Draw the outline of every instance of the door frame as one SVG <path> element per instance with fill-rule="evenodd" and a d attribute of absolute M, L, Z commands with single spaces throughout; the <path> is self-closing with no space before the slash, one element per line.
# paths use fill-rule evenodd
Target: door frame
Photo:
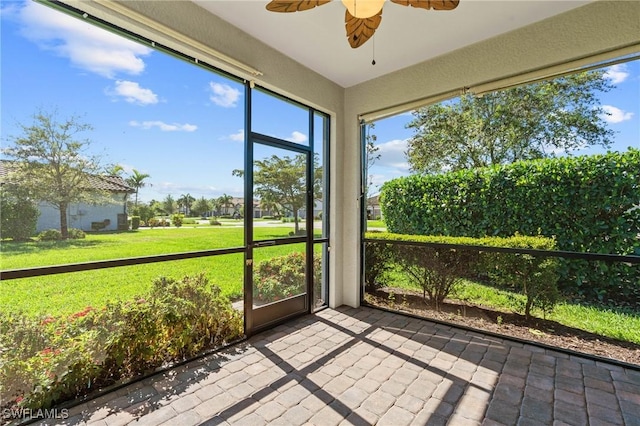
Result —
<path fill-rule="evenodd" d="M 249 336 L 293 317 L 311 312 L 314 295 L 313 277 L 314 233 L 314 149 L 311 137 L 309 145 L 304 145 L 253 132 L 251 128 L 251 95 L 253 88 L 247 83 L 245 103 L 245 127 L 246 131 L 245 142 L 245 210 L 244 215 L 245 235 L 244 288 L 244 302 L 245 334 Z M 254 144 L 259 144 L 289 151 L 296 154 L 304 154 L 306 158 L 306 168 L 305 172 L 306 186 L 305 220 L 306 232 L 305 236 L 254 241 L 253 171 L 254 163 Z M 306 268 L 305 277 L 306 291 L 300 295 L 255 309 L 253 305 L 253 271 L 254 267 L 253 256 L 254 248 L 298 243 L 305 243 L 305 252 Z M 309 135 L 314 135 L 314 110 L 308 107 L 309 111 Z"/>

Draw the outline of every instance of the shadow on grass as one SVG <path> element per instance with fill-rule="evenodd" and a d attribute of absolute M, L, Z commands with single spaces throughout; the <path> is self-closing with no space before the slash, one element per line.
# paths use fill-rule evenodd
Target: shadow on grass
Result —
<path fill-rule="evenodd" d="M 69 239 L 71 240 L 55 241 L 32 241 L 24 242 L 2 241 L 2 252 L 6 255 L 36 254 L 40 252 L 45 252 L 52 249 L 83 248 L 99 246 L 103 246 L 111 243 L 108 241 L 102 241 L 79 239 Z"/>

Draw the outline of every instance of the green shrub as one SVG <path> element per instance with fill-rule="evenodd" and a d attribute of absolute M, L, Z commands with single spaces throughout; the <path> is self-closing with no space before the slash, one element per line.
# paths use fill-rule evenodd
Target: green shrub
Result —
<path fill-rule="evenodd" d="M 150 294 L 145 298 L 137 298 L 131 301 L 111 303 L 102 309 L 88 308 L 66 317 L 33 319 L 26 316 L 0 312 L 0 408 L 45 408 L 90 392 L 97 384 L 101 386 L 136 377 L 173 362 L 194 356 L 206 349 L 214 348 L 240 337 L 243 331 L 242 314 L 233 308 L 228 299 L 222 296 L 219 288 L 208 283 L 203 274 L 178 280 L 162 278 L 155 281 Z"/>
<path fill-rule="evenodd" d="M 420 235 L 466 236 L 480 238 L 486 236 L 535 235 L 540 234 L 556 238 L 558 250 L 598 253 L 632 254 L 639 244 L 637 236 L 640 232 L 640 209 L 634 207 L 640 199 L 640 150 L 630 149 L 624 153 L 560 158 L 518 162 L 514 164 L 434 175 L 414 175 L 392 180 L 383 185 L 380 200 L 385 221 L 390 232 Z M 622 264 L 562 260 L 559 268 L 562 289 L 567 293 L 578 294 L 593 300 L 640 303 L 640 268 Z"/>
<path fill-rule="evenodd" d="M 38 217 L 40 213 L 34 203 L 26 199 L 13 197 L 6 190 L 0 190 L 0 238 L 10 238 L 16 241 L 23 241 L 28 239 L 36 233 L 36 226 Z"/>
<path fill-rule="evenodd" d="M 196 219 L 192 218 L 183 218 L 182 223 L 183 225 L 187 225 L 192 224 L 190 225 L 196 224 Z"/>
<path fill-rule="evenodd" d="M 254 272 L 253 280 L 254 284 L 254 299 L 260 302 L 267 303 L 273 302 L 304 293 L 306 288 L 305 276 L 306 266 L 306 256 L 298 251 L 284 256 L 275 257 L 264 261 L 259 264 Z M 314 257 L 313 277 L 314 283 L 319 283 L 321 279 L 321 258 Z"/>
<path fill-rule="evenodd" d="M 183 223 L 184 219 L 184 215 L 180 214 L 173 214 L 171 217 L 171 223 L 176 227 L 181 227 Z"/>
<path fill-rule="evenodd" d="M 220 226 L 223 224 L 217 220 L 218 219 L 212 218 L 210 219 L 209 220 L 209 224 L 213 226 Z"/>
<path fill-rule="evenodd" d="M 526 296 L 526 301 L 523 310 L 526 317 L 531 317 L 531 308 L 536 307 L 540 309 L 546 314 L 552 311 L 559 298 L 559 294 L 557 285 L 558 277 L 559 260 L 555 258 L 543 257 L 526 254 L 519 254 L 486 252 L 481 255 L 480 269 L 496 284 L 504 289 L 518 292 Z M 549 238 L 531 237 L 517 235 L 511 238 L 492 238 L 484 239 L 490 244 L 495 244 L 501 247 L 538 249 L 539 250 L 556 250 L 555 241 Z"/>
<path fill-rule="evenodd" d="M 68 231 L 68 239 L 82 239 L 86 238 L 86 233 L 80 229 L 74 228 L 69 228 Z"/>
<path fill-rule="evenodd" d="M 389 278 L 389 273 L 393 268 L 393 253 L 391 245 L 379 242 L 366 242 L 364 249 L 365 271 L 364 275 L 365 287 L 366 292 L 373 293 L 382 287 L 386 286 Z"/>
<path fill-rule="evenodd" d="M 526 302 L 523 308 L 525 315 L 530 316 L 532 307 L 538 307 L 546 313 L 551 311 L 558 298 L 558 261 L 552 258 L 538 257 L 529 255 L 484 251 L 473 249 L 443 247 L 438 245 L 448 244 L 545 250 L 555 250 L 555 239 L 538 236 L 489 237 L 483 238 L 423 236 L 371 232 L 366 234 L 366 238 L 413 243 L 426 243 L 431 245 L 385 244 L 381 242 L 366 242 L 367 247 L 377 245 L 377 260 L 386 266 L 375 265 L 374 268 L 390 270 L 395 265 L 399 265 L 405 274 L 422 288 L 424 297 L 436 307 L 452 292 L 462 279 L 481 276 L 492 280 L 493 284 L 505 289 L 521 293 L 526 296 Z M 365 275 L 370 273 L 367 265 Z"/>
<path fill-rule="evenodd" d="M 131 228 L 132 230 L 136 230 L 139 229 L 141 221 L 141 217 L 139 216 L 133 216 L 129 219 L 131 219 Z"/>
<path fill-rule="evenodd" d="M 157 227 L 166 227 L 170 225 L 169 221 L 163 218 L 150 218 L 148 222 L 148 226 L 152 228 Z"/>
<path fill-rule="evenodd" d="M 42 231 L 39 235 L 38 233 L 38 239 L 41 241 L 57 241 L 62 239 L 62 235 L 60 231 L 56 229 L 50 229 Z"/>

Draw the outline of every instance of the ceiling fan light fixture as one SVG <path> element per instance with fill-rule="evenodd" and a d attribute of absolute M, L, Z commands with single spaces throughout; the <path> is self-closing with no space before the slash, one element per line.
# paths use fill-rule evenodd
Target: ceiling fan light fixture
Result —
<path fill-rule="evenodd" d="M 352 16 L 356 18 L 363 19 L 372 17 L 379 13 L 382 8 L 384 4 L 385 0 L 342 0 L 342 2 Z"/>

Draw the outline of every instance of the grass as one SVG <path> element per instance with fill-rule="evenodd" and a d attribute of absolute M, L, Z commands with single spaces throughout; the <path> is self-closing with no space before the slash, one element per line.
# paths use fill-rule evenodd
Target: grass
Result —
<path fill-rule="evenodd" d="M 36 316 L 67 314 L 79 311 L 88 306 L 104 306 L 109 300 L 123 300 L 144 295 L 151 287 L 153 280 L 161 276 L 179 278 L 204 272 L 210 282 L 218 285 L 224 294 L 234 299 L 243 297 L 243 283 L 244 254 L 240 253 L 203 258 L 157 263 L 5 281 L 0 281 L 0 306 L 6 311 L 20 311 Z M 205 229 L 188 228 L 143 230 L 135 232 L 89 234 L 86 239 L 54 242 L 3 243 L 2 269 L 10 269 L 160 254 L 242 246 L 244 237 L 243 228 L 230 228 L 212 227 Z M 272 256 L 284 255 L 294 250 L 301 250 L 301 244 L 259 248 L 254 251 L 255 263 Z M 254 228 L 256 238 L 265 239 L 288 236 L 291 227 Z"/>
<path fill-rule="evenodd" d="M 640 314 L 629 311 L 583 305 L 565 302 L 557 304 L 552 312 L 545 318 L 565 325 L 603 336 L 640 344 Z M 523 295 L 502 290 L 486 285 L 471 281 L 465 280 L 450 297 L 451 299 L 484 306 L 494 309 L 512 312 L 522 312 L 525 300 Z M 394 287 L 422 291 L 418 287 L 410 282 L 400 272 L 395 272 L 392 280 Z M 539 317 L 543 316 L 542 312 L 534 310 L 533 314 Z"/>
<path fill-rule="evenodd" d="M 385 228 L 386 230 L 386 225 L 384 221 L 380 220 L 367 220 L 367 227 L 368 229 L 373 228 Z"/>

